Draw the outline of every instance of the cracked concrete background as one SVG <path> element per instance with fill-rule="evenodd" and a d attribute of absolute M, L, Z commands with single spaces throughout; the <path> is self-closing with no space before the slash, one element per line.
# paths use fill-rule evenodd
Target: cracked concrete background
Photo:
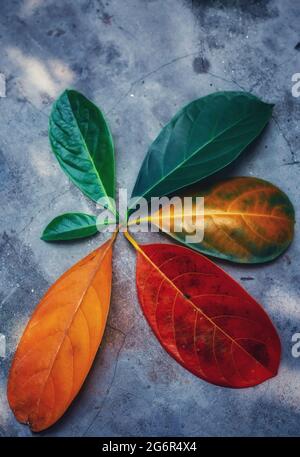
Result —
<path fill-rule="evenodd" d="M 104 240 L 104 233 L 91 240 L 49 245 L 39 239 L 42 229 L 54 216 L 67 211 L 94 211 L 94 206 L 70 182 L 60 169 L 50 151 L 47 134 L 48 117 L 52 102 L 65 87 L 75 87 L 99 105 L 108 117 L 116 146 L 117 185 L 131 190 L 148 145 L 179 107 L 196 98 L 217 90 L 247 90 L 276 105 L 273 117 L 261 138 L 232 166 L 222 175 L 254 175 L 271 181 L 288 193 L 299 213 L 299 142 L 300 98 L 292 97 L 292 75 L 300 70 L 300 3 L 292 0 L 205 0 L 82 0 L 72 1 L 44 0 L 0 0 L 1 72 L 6 75 L 7 97 L 0 99 L 1 256 L 0 331 L 7 338 L 7 357 L 0 359 L 0 436 L 31 436 L 27 427 L 17 423 L 9 409 L 6 398 L 6 380 L 9 366 L 19 338 L 32 311 L 50 284 L 65 270 Z M 255 388 L 232 390 L 209 385 L 190 374 L 165 353 L 148 327 L 137 302 L 134 280 L 135 253 L 120 235 L 115 246 L 113 292 L 109 319 L 103 342 L 84 387 L 70 409 L 56 425 L 41 435 L 48 436 L 125 436 L 134 435 L 189 436 L 300 435 L 300 360 L 291 356 L 291 335 L 300 329 L 300 306 L 298 302 L 300 282 L 299 261 L 299 232 L 296 228 L 295 239 L 290 249 L 274 263 L 262 266 L 242 266 L 218 262 L 261 302 L 273 320 L 280 334 L 283 347 L 282 365 L 277 377 Z M 164 235 L 152 234 L 151 239 L 166 241 Z"/>

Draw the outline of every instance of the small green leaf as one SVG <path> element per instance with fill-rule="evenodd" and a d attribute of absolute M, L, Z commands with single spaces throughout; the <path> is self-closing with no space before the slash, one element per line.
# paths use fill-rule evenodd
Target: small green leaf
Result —
<path fill-rule="evenodd" d="M 98 229 L 96 224 L 97 218 L 96 216 L 82 213 L 65 213 L 53 219 L 47 226 L 44 230 L 42 234 L 41 239 L 47 241 L 74 240 L 73 239 L 83 238 L 91 236 L 97 233 Z"/>
<path fill-rule="evenodd" d="M 237 158 L 241 153 L 261 132 L 271 116 L 273 105 L 265 103 L 251 94 L 242 92 L 219 92 L 208 95 L 192 102 L 180 110 L 162 130 L 150 147 L 143 163 L 132 193 L 135 202 L 141 197 L 149 198 L 167 195 L 196 182 L 224 168 Z"/>
<path fill-rule="evenodd" d="M 114 198 L 115 194 L 115 170 L 113 142 L 109 128 L 102 113 L 91 101 L 75 90 L 65 90 L 55 103 L 50 116 L 49 135 L 51 146 L 63 170 L 80 190 L 91 199 L 96 202 L 101 198 L 107 199 L 107 204 L 114 214 L 117 214 L 107 197 Z"/>

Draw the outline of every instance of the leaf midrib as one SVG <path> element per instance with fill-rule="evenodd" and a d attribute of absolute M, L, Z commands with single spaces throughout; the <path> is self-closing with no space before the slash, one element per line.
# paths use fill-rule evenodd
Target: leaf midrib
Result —
<path fill-rule="evenodd" d="M 203 215 L 205 220 L 205 217 L 214 216 L 220 216 L 218 217 L 225 216 L 241 216 L 252 217 L 250 216 L 257 217 L 265 217 L 276 219 L 283 221 L 290 221 L 291 219 L 287 217 L 283 217 L 266 214 L 250 213 L 218 211 L 217 212 L 211 211 L 204 211 Z M 182 219 L 182 214 L 180 215 L 161 216 L 157 216 L 151 217 L 151 216 L 133 220 L 127 226 L 133 225 L 138 222 L 150 222 L 158 220 L 158 221 L 167 219 L 171 220 Z M 183 217 L 193 217 L 191 216 L 197 217 L 199 214 L 191 213 L 185 213 Z"/>
<path fill-rule="evenodd" d="M 114 214 L 116 215 L 114 208 L 112 208 L 110 201 L 109 195 L 108 195 L 105 187 L 101 179 L 98 171 L 96 167 L 92 156 L 91 155 L 85 139 L 83 135 L 79 126 L 79 124 L 75 115 L 73 111 L 71 103 L 69 98 L 69 94 L 67 92 L 67 96 L 72 116 L 75 122 L 80 133 L 80 136 L 82 140 L 85 149 L 89 157 L 92 164 L 92 166 L 97 177 L 104 195 L 106 196 L 109 206 L 109 207 L 113 213 Z"/>

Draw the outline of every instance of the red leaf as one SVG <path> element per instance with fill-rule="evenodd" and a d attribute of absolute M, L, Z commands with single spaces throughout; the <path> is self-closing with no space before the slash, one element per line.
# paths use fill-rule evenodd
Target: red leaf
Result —
<path fill-rule="evenodd" d="M 138 250 L 137 269 L 137 284 L 139 300 L 146 318 L 163 347 L 183 366 L 197 376 L 213 384 L 235 388 L 240 388 L 254 386 L 276 375 L 279 366 L 281 349 L 279 337 L 270 319 L 263 309 L 243 288 L 221 269 L 205 257 L 189 249 L 168 244 L 154 244 L 139 246 L 135 245 Z"/>

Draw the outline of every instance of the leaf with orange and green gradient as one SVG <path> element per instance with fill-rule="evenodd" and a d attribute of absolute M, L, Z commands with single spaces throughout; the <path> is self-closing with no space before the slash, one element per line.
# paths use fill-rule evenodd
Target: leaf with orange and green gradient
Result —
<path fill-rule="evenodd" d="M 184 244 L 205 254 L 240 263 L 260 263 L 273 260 L 286 250 L 293 238 L 295 217 L 293 206 L 286 194 L 269 182 L 253 177 L 235 177 L 218 183 L 207 189 L 199 187 L 181 195 L 181 199 L 188 196 L 193 197 L 192 214 L 193 219 L 186 212 L 183 220 L 183 212 L 175 210 L 171 207 L 162 217 L 162 209 L 152 217 L 152 222 L 174 238 Z M 204 239 L 200 242 L 186 242 L 186 236 L 195 234 L 195 223 L 197 212 L 196 197 L 204 196 Z M 171 214 L 170 223 L 170 230 L 166 229 L 166 221 Z"/>
<path fill-rule="evenodd" d="M 67 271 L 52 285 L 35 310 L 27 326 L 17 349 L 10 372 L 8 384 L 8 401 L 17 419 L 22 423 L 28 424 L 33 431 L 41 431 L 53 425 L 64 413 L 78 393 L 90 369 L 104 333 L 110 302 L 112 275 L 112 253 L 113 237 Z"/>

